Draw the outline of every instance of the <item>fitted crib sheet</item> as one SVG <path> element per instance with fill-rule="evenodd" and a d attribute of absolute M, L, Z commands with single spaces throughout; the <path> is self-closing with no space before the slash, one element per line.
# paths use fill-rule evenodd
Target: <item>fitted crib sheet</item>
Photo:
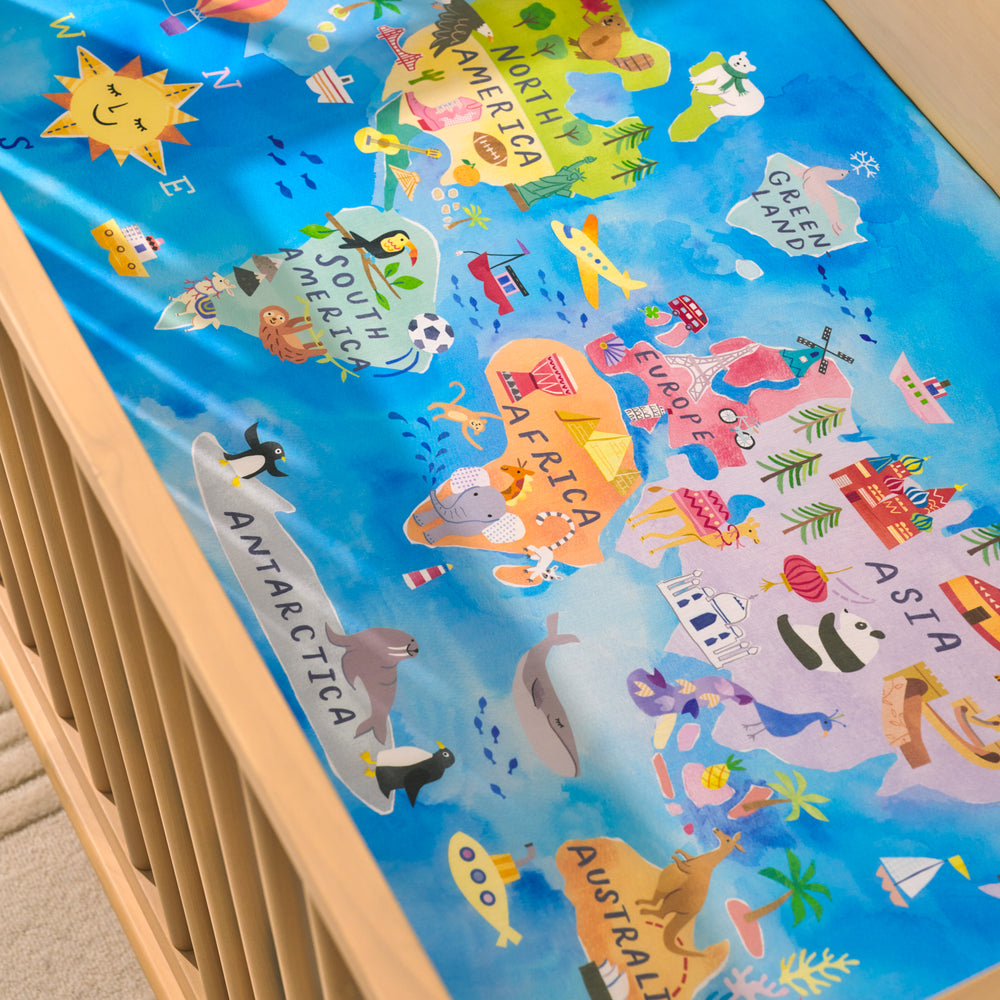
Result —
<path fill-rule="evenodd" d="M 1000 238 L 998 201 L 819 0 L 760 4 L 554 0 L 528 4 L 199 0 L 195 5 L 107 1 L 74 10 L 3 0 L 2 190 L 455 1000 L 486 998 L 926 997 L 997 962 L 1000 766 L 1000 507 L 994 335 Z"/>

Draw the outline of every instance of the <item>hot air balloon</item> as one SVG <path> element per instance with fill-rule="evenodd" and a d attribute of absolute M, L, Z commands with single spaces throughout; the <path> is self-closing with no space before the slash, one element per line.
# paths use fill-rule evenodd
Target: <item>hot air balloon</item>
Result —
<path fill-rule="evenodd" d="M 159 25 L 169 35 L 179 34 L 187 31 L 207 18 L 213 17 L 243 23 L 254 23 L 264 21 L 277 16 L 285 7 L 289 0 L 200 0 L 189 9 L 177 13 L 171 12 L 169 17 Z"/>
<path fill-rule="evenodd" d="M 789 592 L 794 592 L 805 600 L 816 603 L 824 601 L 827 596 L 827 581 L 833 573 L 843 572 L 850 567 L 828 573 L 805 557 L 798 555 L 789 555 L 784 561 L 782 574 L 780 574 L 780 580 Z M 766 592 L 770 587 L 778 585 L 779 581 L 762 580 L 761 589 Z"/>

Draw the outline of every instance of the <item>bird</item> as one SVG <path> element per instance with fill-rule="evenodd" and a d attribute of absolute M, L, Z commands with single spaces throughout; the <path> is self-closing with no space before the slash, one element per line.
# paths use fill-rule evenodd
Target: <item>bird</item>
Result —
<path fill-rule="evenodd" d="M 403 230 L 394 230 L 385 233 L 371 240 L 366 239 L 355 232 L 350 230 L 350 238 L 340 244 L 340 249 L 357 249 L 362 250 L 379 259 L 384 259 L 395 256 L 405 249 L 409 249 L 411 264 L 416 262 L 418 253 L 407 232 Z"/>
<path fill-rule="evenodd" d="M 447 768 L 451 767 L 455 760 L 454 754 L 438 740 L 439 749 L 432 753 L 415 746 L 402 746 L 379 751 L 374 761 L 368 751 L 360 755 L 366 765 L 365 776 L 375 777 L 381 791 L 388 798 L 391 791 L 401 789 L 405 790 L 411 806 L 415 806 L 417 795 L 426 784 L 439 780 Z"/>
<path fill-rule="evenodd" d="M 256 422 L 245 430 L 244 437 L 250 448 L 238 453 L 223 452 L 223 458 L 219 460 L 220 465 L 230 465 L 230 471 L 236 473 L 232 481 L 233 486 L 239 486 L 241 479 L 251 479 L 265 471 L 272 476 L 287 477 L 287 473 L 280 471 L 276 466 L 276 460 L 285 460 L 284 448 L 276 441 L 259 442 L 257 429 L 260 422 Z"/>
<path fill-rule="evenodd" d="M 465 42 L 474 31 L 490 39 L 494 38 L 492 32 L 481 17 L 466 0 L 447 0 L 443 3 L 432 3 L 432 6 L 442 11 L 436 21 L 431 49 L 435 57 L 439 57 L 448 48 Z"/>

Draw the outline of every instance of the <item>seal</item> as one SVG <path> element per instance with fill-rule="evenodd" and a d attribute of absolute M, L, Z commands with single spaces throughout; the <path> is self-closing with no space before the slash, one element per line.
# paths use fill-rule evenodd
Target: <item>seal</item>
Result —
<path fill-rule="evenodd" d="M 345 680 L 354 688 L 359 677 L 370 699 L 370 716 L 356 728 L 355 739 L 371 731 L 379 742 L 384 744 L 387 736 L 388 714 L 395 698 L 397 679 L 397 666 L 400 660 L 415 656 L 419 651 L 415 638 L 400 630 L 377 627 L 346 635 L 337 634 L 327 624 L 326 632 L 329 642 L 345 650 L 342 656 L 341 667 Z"/>

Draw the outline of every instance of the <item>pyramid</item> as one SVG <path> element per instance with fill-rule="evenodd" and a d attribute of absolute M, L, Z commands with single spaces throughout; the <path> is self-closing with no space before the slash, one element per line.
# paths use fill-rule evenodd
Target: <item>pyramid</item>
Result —
<path fill-rule="evenodd" d="M 593 417 L 566 411 L 557 410 L 556 415 L 563 422 L 574 439 L 582 448 L 594 433 L 600 421 L 600 417 Z"/>

